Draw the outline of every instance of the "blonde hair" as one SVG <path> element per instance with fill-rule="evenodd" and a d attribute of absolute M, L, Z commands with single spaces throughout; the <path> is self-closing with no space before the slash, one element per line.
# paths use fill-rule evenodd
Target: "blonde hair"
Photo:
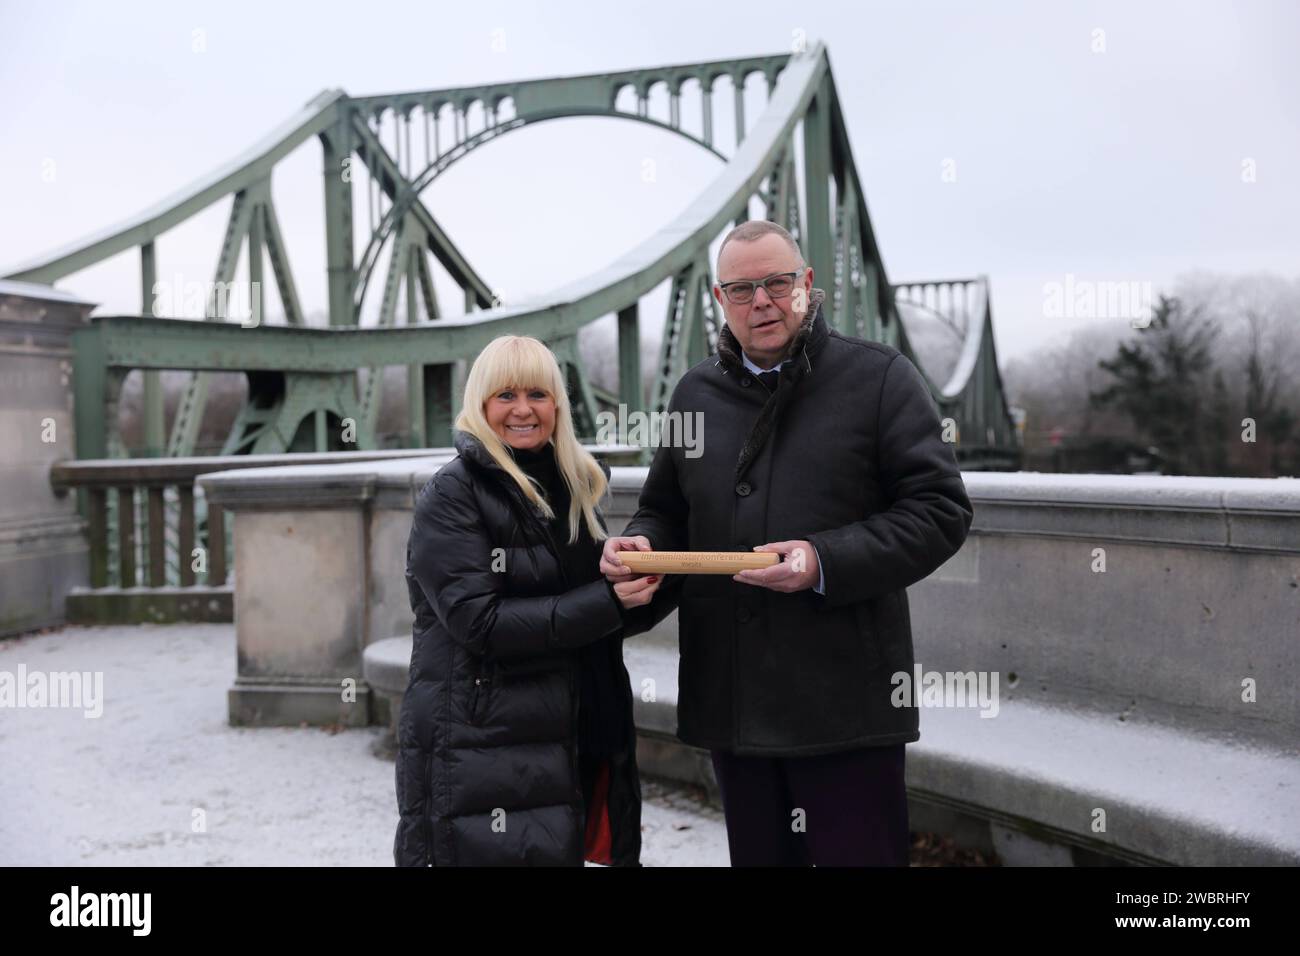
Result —
<path fill-rule="evenodd" d="M 555 447 L 555 458 L 559 474 L 570 492 L 569 525 L 569 544 L 577 542 L 579 519 L 584 519 L 592 540 L 601 541 L 608 537 L 595 515 L 595 506 L 606 493 L 608 483 L 600 464 L 579 443 L 573 425 L 572 412 L 563 374 L 554 355 L 544 343 L 533 337 L 504 334 L 490 342 L 474 361 L 467 376 L 461 409 L 453 426 L 476 437 L 495 461 L 519 486 L 527 498 L 539 507 L 549 520 L 556 516 L 531 478 L 517 464 L 504 441 L 488 423 L 483 409 L 487 401 L 504 389 L 543 389 L 554 399 L 556 407 L 554 432 L 549 440 Z"/>

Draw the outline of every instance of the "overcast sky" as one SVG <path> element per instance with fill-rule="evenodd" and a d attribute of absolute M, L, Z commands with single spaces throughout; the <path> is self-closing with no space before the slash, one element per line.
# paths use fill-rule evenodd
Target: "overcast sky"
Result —
<path fill-rule="evenodd" d="M 74 3 L 0 1 L 0 222 L 0 272 L 127 218 L 239 154 L 327 87 L 358 95 L 789 51 L 796 30 L 825 41 L 874 226 L 891 280 L 988 274 L 992 283 L 997 342 L 1002 358 L 1020 355 L 1089 320 L 1044 315 L 1044 284 L 1075 280 L 1151 282 L 1157 293 L 1189 269 L 1300 275 L 1300 5 L 1289 0 L 1221 2 L 678 3 L 241 3 Z M 719 161 L 684 140 L 641 124 L 586 118 L 540 124 L 488 144 L 429 188 L 424 200 L 478 270 L 509 301 L 535 295 L 600 268 L 674 218 L 718 174 Z M 278 166 L 273 186 L 304 308 L 325 308 L 320 148 L 313 140 Z M 159 240 L 159 275 L 212 276 L 228 205 L 227 200 Z M 132 251 L 58 283 L 113 312 L 139 312 L 138 255 Z M 642 177 L 647 158 L 656 164 L 652 183 Z"/>

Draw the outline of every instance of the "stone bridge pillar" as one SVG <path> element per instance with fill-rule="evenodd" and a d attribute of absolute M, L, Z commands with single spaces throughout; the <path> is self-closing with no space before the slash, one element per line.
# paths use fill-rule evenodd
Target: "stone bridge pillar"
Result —
<path fill-rule="evenodd" d="M 0 279 L 0 442 L 5 450 L 0 470 L 0 637 L 63 623 L 65 595 L 75 586 L 88 584 L 88 550 L 75 495 L 56 496 L 49 482 L 50 465 L 57 460 L 77 458 L 74 432 L 71 334 L 84 325 L 94 306 L 49 286 Z"/>

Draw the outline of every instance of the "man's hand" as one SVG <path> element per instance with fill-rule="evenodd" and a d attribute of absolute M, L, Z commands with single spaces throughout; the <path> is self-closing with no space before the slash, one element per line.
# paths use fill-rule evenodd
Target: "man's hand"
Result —
<path fill-rule="evenodd" d="M 621 551 L 653 551 L 653 549 L 647 537 L 641 535 L 630 537 L 610 537 L 605 540 L 599 567 L 600 571 L 609 581 L 616 583 L 630 581 L 637 577 L 645 577 L 644 575 L 634 576 L 631 569 L 623 565 L 616 554 Z"/>
<path fill-rule="evenodd" d="M 808 541 L 797 540 L 767 543 L 753 548 L 758 552 L 776 552 L 782 556 L 782 562 L 767 568 L 741 571 L 732 577 L 734 581 L 764 587 L 775 591 L 789 593 L 815 587 L 819 579 L 820 570 L 816 551 Z"/>

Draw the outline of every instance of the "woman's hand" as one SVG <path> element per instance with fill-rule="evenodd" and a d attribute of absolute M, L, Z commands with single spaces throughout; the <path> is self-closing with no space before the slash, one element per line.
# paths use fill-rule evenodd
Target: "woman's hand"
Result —
<path fill-rule="evenodd" d="M 651 544 L 646 536 L 621 536 L 607 538 L 604 543 L 599 568 L 608 580 L 615 583 L 632 580 L 630 576 L 634 573 L 618 559 L 617 554 L 622 551 L 636 551 L 647 552 L 652 550 Z"/>
<path fill-rule="evenodd" d="M 630 580 L 620 581 L 613 584 L 613 589 L 617 598 L 625 609 L 629 609 L 647 604 L 651 601 L 661 582 L 660 575 L 640 575 Z"/>

